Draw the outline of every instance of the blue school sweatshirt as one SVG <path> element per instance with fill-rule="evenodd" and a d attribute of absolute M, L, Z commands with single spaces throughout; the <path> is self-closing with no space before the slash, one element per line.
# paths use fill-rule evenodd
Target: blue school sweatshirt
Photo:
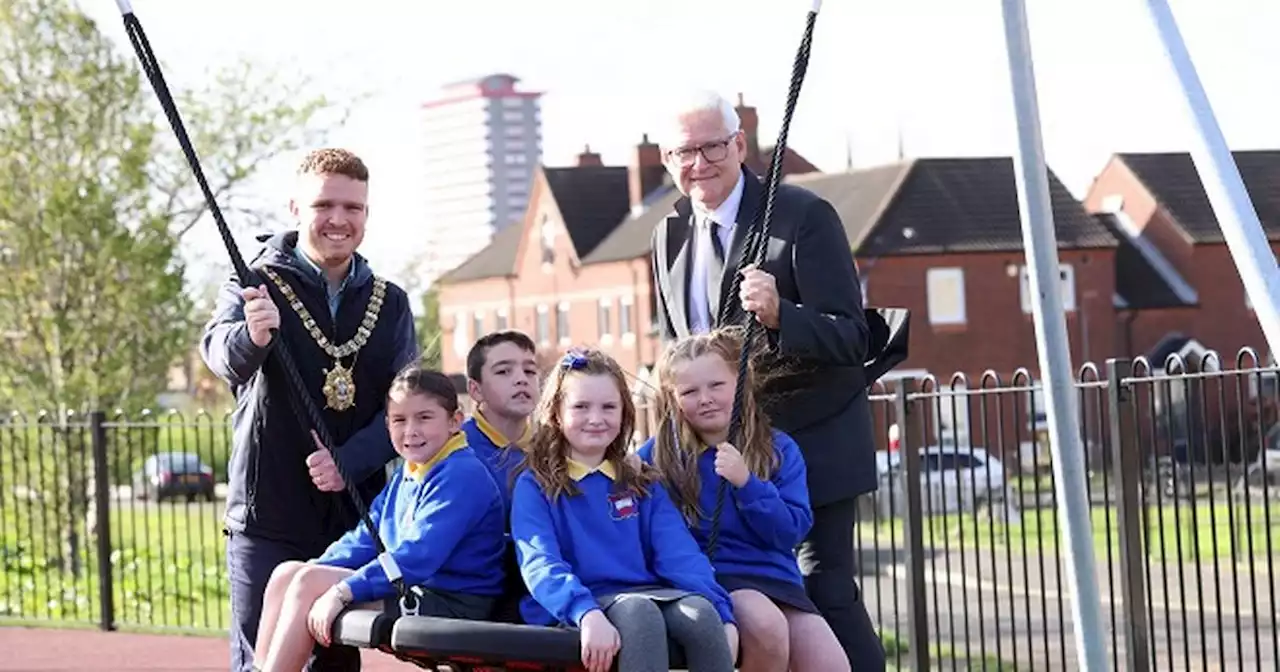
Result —
<path fill-rule="evenodd" d="M 779 465 L 769 480 L 761 480 L 753 473 L 741 489 L 727 483 L 726 502 L 721 512 L 718 547 L 713 562 L 717 574 L 752 576 L 762 576 L 803 585 L 803 579 L 793 550 L 809 532 L 813 521 L 806 480 L 806 467 L 798 446 L 788 434 L 775 429 L 772 433 L 775 452 L 779 459 Z M 719 483 L 722 479 L 715 471 L 716 451 L 704 447 L 697 461 L 701 485 L 699 506 L 704 518 L 691 530 L 701 549 L 705 549 L 710 528 L 710 518 L 715 509 Z M 644 462 L 652 464 L 654 440 L 651 436 L 637 452 Z"/>
<path fill-rule="evenodd" d="M 530 592 L 519 604 L 525 622 L 535 625 L 567 624 L 579 627 L 584 614 L 599 607 L 597 597 L 646 586 L 669 586 L 707 597 L 725 623 L 735 623 L 728 594 L 715 580 L 713 570 L 661 485 L 654 483 L 646 497 L 613 493 L 615 472 L 607 461 L 593 470 L 570 460 L 569 476 L 575 480 L 580 494 L 550 501 L 531 471 L 522 471 L 513 490 L 512 529 L 521 574 Z"/>
<path fill-rule="evenodd" d="M 523 456 L 517 443 L 526 442 L 532 431 L 527 425 L 525 433 L 517 442 L 510 441 L 477 410 L 473 416 L 463 423 L 462 430 L 466 435 L 468 445 L 487 466 L 498 485 L 503 498 L 504 511 L 510 512 L 510 494 L 513 486 L 512 475 L 520 463 Z"/>
<path fill-rule="evenodd" d="M 502 497 L 485 464 L 467 445 L 465 434 L 458 432 L 426 464 L 405 463 L 369 506 L 370 515 L 386 548 L 398 566 L 408 586 L 495 597 L 502 593 L 505 520 Z M 352 569 L 356 572 L 344 580 L 356 602 L 374 601 L 396 594 L 377 558 L 376 548 L 364 524 L 360 524 L 329 546 L 316 563 Z"/>

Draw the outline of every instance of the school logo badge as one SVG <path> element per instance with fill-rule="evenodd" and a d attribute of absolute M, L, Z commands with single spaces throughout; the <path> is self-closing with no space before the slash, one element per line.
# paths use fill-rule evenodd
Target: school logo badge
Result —
<path fill-rule="evenodd" d="M 615 520 L 624 520 L 635 516 L 638 512 L 638 504 L 635 497 L 632 493 L 609 494 L 610 510 L 611 517 Z"/>

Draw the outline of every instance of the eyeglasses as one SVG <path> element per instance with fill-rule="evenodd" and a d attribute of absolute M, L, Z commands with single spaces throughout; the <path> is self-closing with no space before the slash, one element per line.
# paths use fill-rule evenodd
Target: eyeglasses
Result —
<path fill-rule="evenodd" d="M 707 162 L 715 163 L 725 160 L 728 155 L 728 147 L 737 135 L 737 131 L 724 139 L 713 141 L 690 147 L 685 147 L 669 150 L 666 158 L 677 160 L 681 166 L 687 166 L 693 164 L 699 153 Z"/>

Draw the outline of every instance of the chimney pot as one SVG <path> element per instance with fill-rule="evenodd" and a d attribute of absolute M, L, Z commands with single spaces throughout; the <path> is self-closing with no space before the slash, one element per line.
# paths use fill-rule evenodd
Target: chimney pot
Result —
<path fill-rule="evenodd" d="M 755 107 L 745 105 L 743 94 L 738 93 L 738 104 L 735 108 L 739 116 L 740 128 L 745 136 L 747 156 L 746 160 L 751 166 L 763 162 L 767 165 L 762 156 L 758 134 L 758 114 Z"/>
<path fill-rule="evenodd" d="M 633 213 L 638 212 L 645 197 L 655 189 L 661 186 L 665 173 L 660 151 L 657 145 L 651 142 L 647 133 L 643 133 L 641 142 L 635 147 L 633 156 L 628 169 L 629 197 Z"/>
<path fill-rule="evenodd" d="M 599 154 L 591 151 L 589 144 L 585 144 L 583 152 L 579 154 L 577 162 L 577 167 L 596 167 L 604 165 Z"/>

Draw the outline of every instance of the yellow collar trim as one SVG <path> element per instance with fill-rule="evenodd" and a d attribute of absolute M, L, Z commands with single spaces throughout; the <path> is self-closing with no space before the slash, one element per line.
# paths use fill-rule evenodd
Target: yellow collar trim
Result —
<path fill-rule="evenodd" d="M 473 416 L 480 431 L 498 448 L 505 448 L 511 443 L 499 430 L 486 419 L 481 411 L 478 409 L 474 412 Z M 527 445 L 532 435 L 532 423 L 526 422 L 522 436 L 515 443 L 519 446 Z"/>
<path fill-rule="evenodd" d="M 616 471 L 612 463 L 606 460 L 601 462 L 597 467 L 593 468 L 587 466 L 571 458 L 567 459 L 568 475 L 575 481 L 580 481 L 591 473 L 598 472 L 613 480 L 617 479 Z"/>
<path fill-rule="evenodd" d="M 466 437 L 464 432 L 457 432 L 451 436 L 442 448 L 425 463 L 420 463 L 405 462 L 405 470 L 408 477 L 416 479 L 421 479 L 436 465 L 455 452 L 467 447 Z"/>

